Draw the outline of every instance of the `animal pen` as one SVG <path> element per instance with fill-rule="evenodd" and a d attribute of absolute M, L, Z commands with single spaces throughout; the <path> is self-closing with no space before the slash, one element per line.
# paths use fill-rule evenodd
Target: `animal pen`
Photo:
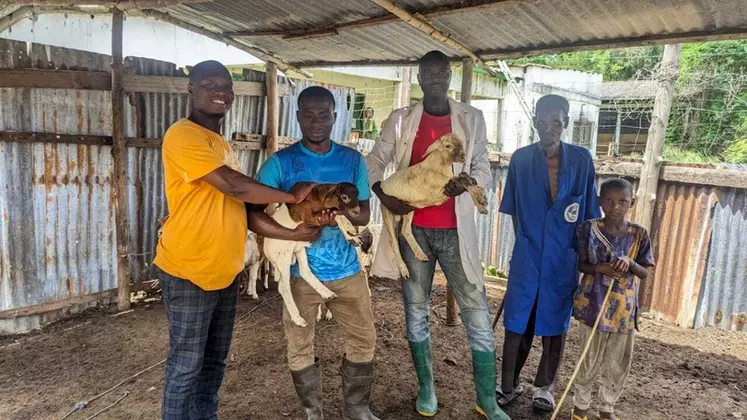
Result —
<path fill-rule="evenodd" d="M 267 75 L 247 70 L 235 86 L 237 99 L 224 124 L 224 134 L 239 153 L 244 170 L 251 175 L 265 156 L 296 137 L 293 96 L 307 83 L 278 76 L 278 72 L 308 74 L 308 68 L 347 65 L 411 65 L 426 51 L 439 48 L 464 65 L 462 101 L 470 102 L 472 63 L 496 73 L 485 61 L 535 54 L 646 44 L 728 39 L 747 37 L 747 1 L 732 0 L 704 3 L 696 0 L 622 1 L 610 9 L 604 0 L 577 3 L 571 0 L 432 2 L 382 0 L 314 3 L 286 0 L 269 5 L 262 1 L 149 0 L 127 1 L 24 1 L 0 2 L 0 30 L 38 13 L 112 13 L 112 57 L 2 39 L 0 46 L 0 189 L 0 265 L 1 280 L 0 321 L 4 332 L 24 332 L 56 317 L 58 312 L 116 299 L 121 310 L 128 310 L 130 292 L 141 288 L 148 275 L 144 269 L 154 248 L 157 222 L 165 213 L 159 145 L 167 126 L 188 113 L 187 80 L 172 64 L 122 56 L 122 29 L 124 14 L 141 15 L 167 22 L 244 50 L 267 62 Z M 745 231 L 745 173 L 739 170 L 663 166 L 654 214 L 654 243 L 667 251 L 657 254 L 659 262 L 654 281 L 643 298 L 645 308 L 686 326 L 714 325 L 726 328 L 744 328 L 743 312 L 747 311 L 745 259 L 740 255 Z M 507 156 L 492 156 L 495 182 L 491 191 L 491 215 L 479 218 L 482 260 L 507 272 L 512 233 L 497 211 Z M 617 174 L 635 178 L 652 165 L 630 162 L 598 161 L 601 177 Z M 338 121 L 334 141 L 346 141 L 349 132 L 347 98 L 353 90 L 336 86 Z"/>
<path fill-rule="evenodd" d="M 267 154 L 299 139 L 294 119 L 296 95 L 311 82 L 293 79 L 293 74 L 309 74 L 314 68 L 349 65 L 396 65 L 411 69 L 421 54 L 437 48 L 464 67 L 462 101 L 470 102 L 473 64 L 497 73 L 500 66 L 485 62 L 535 54 L 641 45 L 747 38 L 747 1 L 646 0 L 432 0 L 372 1 L 147 0 L 98 1 L 0 0 L 0 30 L 41 13 L 103 14 L 112 18 L 112 55 L 104 55 L 0 38 L 0 329 L 4 333 L 25 332 L 93 305 L 117 302 L 120 315 L 128 312 L 131 292 L 146 289 L 159 219 L 165 215 L 160 144 L 166 128 L 189 111 L 186 74 L 171 63 L 122 55 L 122 28 L 125 14 L 158 19 L 241 49 L 268 63 L 266 73 L 246 70 L 235 84 L 236 99 L 223 124 L 223 133 L 238 153 L 243 171 L 252 175 Z M 645 161 L 597 159 L 598 180 L 621 175 L 656 192 L 646 203 L 658 265 L 641 299 L 645 311 L 682 326 L 745 330 L 747 263 L 744 252 L 747 229 L 747 175 L 743 170 L 715 165 L 662 165 L 651 135 Z M 22 354 L 0 340 L 1 383 L 19 384 L 0 407 L 21 407 L 11 418 L 35 418 L 72 407 L 67 387 L 95 395 L 113 376 L 140 370 L 164 356 L 163 317 L 146 305 L 138 315 L 144 324 L 125 316 L 79 324 L 59 345 L 33 335 L 34 346 L 24 346 Z M 654 399 L 661 405 L 649 418 L 724 418 L 732 407 L 746 412 L 742 347 L 722 330 L 701 330 L 707 344 L 724 349 L 725 356 L 706 353 L 689 338 L 664 345 L 650 337 L 666 336 L 664 327 L 654 325 L 641 337 L 642 349 L 631 400 Z M 229 363 L 248 364 L 253 374 L 238 379 L 237 369 L 228 370 L 227 418 L 246 418 L 246 400 L 261 408 L 251 418 L 287 417 L 284 407 L 268 407 L 266 401 L 293 398 L 288 383 L 273 381 L 279 369 L 269 361 L 283 354 L 275 325 L 254 322 L 251 338 L 239 336 L 252 312 L 277 321 L 279 315 L 260 304 L 240 316 L 235 346 L 252 355 L 254 365 L 234 353 Z M 383 300 L 375 303 L 382 359 L 376 383 L 385 382 L 386 395 L 375 402 L 396 419 L 414 419 L 403 396 L 414 392 L 400 377 L 407 359 L 397 287 L 375 278 L 371 290 Z M 474 407 L 464 405 L 465 369 L 461 358 L 469 351 L 454 325 L 458 312 L 447 296 L 436 296 L 446 307 L 446 321 L 434 326 L 434 345 L 445 358 L 436 361 L 438 371 L 450 376 L 441 386 L 450 419 L 467 419 Z M 491 154 L 490 213 L 478 217 L 481 256 L 486 265 L 508 273 L 513 239 L 511 223 L 497 212 L 510 155 Z M 348 140 L 351 88 L 330 85 L 338 105 L 333 141 Z M 128 418 L 151 411 L 159 402 L 149 390 L 140 390 L 137 399 L 151 401 L 147 407 L 136 404 L 113 418 Z M 678 400 L 698 400 L 702 405 L 680 407 L 671 397 L 670 386 L 678 388 Z M 648 407 L 625 401 L 622 414 L 645 413 Z M 320 348 L 333 354 L 326 327 L 319 329 Z M 272 395 L 247 393 L 241 386 L 272 390 Z M 78 346 L 86 334 L 95 336 L 88 348 Z M 54 386 L 53 403 L 46 402 L 46 386 Z M 531 418 L 531 413 L 512 411 L 513 418 Z M 77 377 L 85 384 L 49 379 Z M 34 373 L 34 363 L 45 367 L 43 375 Z M 88 363 L 96 355 L 113 357 Z M 569 352 L 578 349 L 571 335 Z M 403 93 L 397 103 L 410 103 Z"/>

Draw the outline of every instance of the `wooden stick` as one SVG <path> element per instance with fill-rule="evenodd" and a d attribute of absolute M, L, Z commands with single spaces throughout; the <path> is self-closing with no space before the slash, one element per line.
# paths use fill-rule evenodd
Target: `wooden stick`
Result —
<path fill-rule="evenodd" d="M 127 247 L 126 194 L 126 156 L 123 75 L 123 11 L 114 8 L 112 18 L 112 58 L 111 71 L 112 123 L 114 180 L 115 208 L 117 248 L 118 304 L 119 311 L 126 311 L 130 309 L 130 281 L 128 260 L 126 256 L 128 252 Z"/>
<path fill-rule="evenodd" d="M 391 0 L 370 0 L 393 14 L 399 17 L 401 20 L 424 33 L 433 39 L 473 59 L 476 64 L 488 71 L 491 75 L 495 76 L 496 72 L 485 64 L 482 59 L 463 44 L 451 38 L 436 28 L 431 24 L 422 18 L 409 13 L 404 9 L 398 6 Z"/>
<path fill-rule="evenodd" d="M 607 291 L 591 332 L 588 337 L 581 355 L 576 365 L 573 373 L 562 395 L 560 400 L 555 409 L 550 420 L 554 420 L 561 409 L 567 395 L 571 387 L 590 348 L 593 338 L 597 332 L 597 328 L 603 315 L 612 291 L 614 280 L 610 279 L 610 283 L 608 287 Z"/>

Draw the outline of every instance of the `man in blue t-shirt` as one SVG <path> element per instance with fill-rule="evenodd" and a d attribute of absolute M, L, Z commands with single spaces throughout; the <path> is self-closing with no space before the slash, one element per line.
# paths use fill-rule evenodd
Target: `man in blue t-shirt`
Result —
<path fill-rule="evenodd" d="M 334 214 L 326 214 L 319 217 L 323 228 L 319 237 L 307 251 L 310 270 L 338 297 L 326 303 L 343 332 L 346 343 L 346 356 L 343 361 L 342 374 L 344 405 L 344 418 L 359 420 L 379 420 L 370 411 L 370 390 L 373 378 L 373 363 L 376 335 L 367 278 L 363 273 L 355 250 L 334 222 Z M 257 181 L 288 192 L 297 182 L 331 183 L 350 182 L 358 187 L 361 212 L 357 217 L 347 216 L 354 225 L 366 225 L 370 217 L 368 176 L 364 158 L 356 150 L 336 144 L 329 139 L 336 118 L 334 98 L 329 90 L 320 87 L 309 87 L 299 94 L 297 118 L 302 132 L 302 140 L 274 154 L 264 162 L 257 175 Z M 291 290 L 301 315 L 307 323 L 307 327 L 299 327 L 291 321 L 288 310 L 284 310 L 283 322 L 288 343 L 288 360 L 297 394 L 309 420 L 322 418 L 322 393 L 320 368 L 314 354 L 313 343 L 317 310 L 323 299 L 301 277 L 296 263 L 291 269 Z M 251 228 L 261 234 L 262 229 L 256 230 L 257 225 L 264 223 L 262 213 L 250 212 L 249 221 Z"/>

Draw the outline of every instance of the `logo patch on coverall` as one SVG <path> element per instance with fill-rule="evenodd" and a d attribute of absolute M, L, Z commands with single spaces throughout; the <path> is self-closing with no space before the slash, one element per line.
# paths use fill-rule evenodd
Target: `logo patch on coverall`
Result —
<path fill-rule="evenodd" d="M 577 203 L 573 203 L 566 208 L 564 212 L 564 217 L 567 223 L 574 223 L 578 220 L 579 204 Z"/>

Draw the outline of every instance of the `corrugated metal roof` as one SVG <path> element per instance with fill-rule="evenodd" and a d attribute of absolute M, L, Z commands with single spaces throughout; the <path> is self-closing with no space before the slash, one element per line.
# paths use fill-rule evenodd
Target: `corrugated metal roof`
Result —
<path fill-rule="evenodd" d="M 704 1 L 700 0 L 534 0 L 461 2 L 444 0 L 399 0 L 397 5 L 410 11 L 423 13 L 435 27 L 487 58 L 502 56 L 506 54 L 552 48 L 578 46 L 584 43 L 642 42 L 651 37 L 659 38 L 685 34 L 690 36 L 742 32 L 747 25 L 747 4 L 741 0 Z M 372 3 L 349 0 L 318 0 L 313 2 L 289 0 L 268 2 L 257 0 L 219 0 L 214 2 L 182 5 L 159 10 L 183 21 L 218 32 L 258 31 L 319 29 L 366 18 L 386 16 L 388 12 Z M 460 55 L 403 22 L 395 20 L 373 26 L 340 28 L 337 35 L 287 40 L 278 35 L 244 37 L 243 41 L 271 52 L 288 62 L 301 65 L 322 61 L 329 62 L 399 61 L 416 59 L 430 49 L 442 49 L 454 58 Z M 428 16 L 426 12 L 438 7 L 474 7 Z"/>
<path fill-rule="evenodd" d="M 654 80 L 634 80 L 632 81 L 614 81 L 602 83 L 602 93 L 601 97 L 602 101 L 621 100 L 654 99 L 658 83 Z"/>

